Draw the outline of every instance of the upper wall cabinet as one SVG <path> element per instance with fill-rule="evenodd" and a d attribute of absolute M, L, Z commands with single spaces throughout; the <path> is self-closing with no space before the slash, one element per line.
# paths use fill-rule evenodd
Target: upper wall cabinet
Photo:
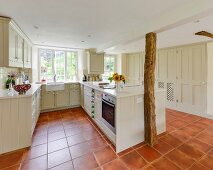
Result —
<path fill-rule="evenodd" d="M 89 51 L 91 50 L 87 51 L 88 67 L 88 74 L 104 74 L 104 53 L 97 53 L 94 51 Z"/>
<path fill-rule="evenodd" d="M 4 18 L 0 17 L 0 67 L 6 67 L 31 68 L 31 50 L 32 46 L 29 39 L 27 37 L 12 20 L 8 18 Z"/>

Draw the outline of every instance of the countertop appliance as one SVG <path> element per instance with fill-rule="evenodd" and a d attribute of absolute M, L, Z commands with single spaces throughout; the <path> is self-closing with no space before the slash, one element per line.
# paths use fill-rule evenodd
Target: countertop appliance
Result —
<path fill-rule="evenodd" d="M 116 98 L 111 96 L 107 94 L 103 94 L 102 99 L 102 121 L 112 132 L 116 134 L 116 114 L 115 116 L 116 110 Z"/>

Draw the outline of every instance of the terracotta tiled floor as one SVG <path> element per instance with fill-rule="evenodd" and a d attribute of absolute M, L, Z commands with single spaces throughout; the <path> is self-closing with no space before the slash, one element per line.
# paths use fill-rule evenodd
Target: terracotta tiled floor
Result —
<path fill-rule="evenodd" d="M 207 119 L 177 111 L 167 109 L 166 118 L 167 132 L 158 136 L 159 140 L 158 144 L 153 147 L 150 147 L 143 143 L 141 143 L 118 154 L 115 153 L 115 148 L 111 143 L 95 125 L 91 123 L 90 119 L 86 115 L 84 111 L 80 108 L 66 110 L 46 113 L 42 113 L 38 121 L 33 137 L 32 147 L 27 149 L 20 150 L 9 154 L 0 155 L 0 169 L 15 170 L 21 169 L 28 170 L 43 170 L 47 169 L 56 170 L 87 170 L 91 169 L 114 170 L 138 169 L 151 170 L 174 170 L 183 169 L 198 170 L 213 169 L 213 120 Z"/>

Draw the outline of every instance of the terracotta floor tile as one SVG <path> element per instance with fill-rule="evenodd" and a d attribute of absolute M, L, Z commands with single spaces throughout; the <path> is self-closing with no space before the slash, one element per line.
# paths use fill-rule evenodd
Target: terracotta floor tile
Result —
<path fill-rule="evenodd" d="M 195 137 L 201 141 L 211 145 L 213 145 L 213 137 L 209 135 L 206 133 L 202 133 L 197 136 Z"/>
<path fill-rule="evenodd" d="M 203 153 L 196 148 L 192 146 L 187 144 L 184 144 L 179 147 L 178 148 L 178 149 L 193 159 L 196 160 L 200 159 L 204 154 L 205 153 Z"/>
<path fill-rule="evenodd" d="M 54 141 L 60 139 L 65 138 L 65 134 L 64 131 L 59 131 L 57 132 L 56 132 L 48 134 L 48 142 Z"/>
<path fill-rule="evenodd" d="M 213 169 L 213 157 L 206 155 L 205 157 L 200 160 L 200 163 L 206 167 L 210 169 Z"/>
<path fill-rule="evenodd" d="M 51 142 L 48 143 L 48 153 L 49 153 L 59 150 L 63 149 L 68 147 L 67 141 L 64 137 L 64 139 L 61 139 Z"/>
<path fill-rule="evenodd" d="M 74 135 L 67 138 L 68 144 L 70 146 L 74 145 L 87 141 L 82 134 L 76 134 L 78 135 Z"/>
<path fill-rule="evenodd" d="M 170 134 L 181 141 L 184 142 L 190 139 L 191 138 L 193 138 L 191 136 L 187 134 L 184 130 L 179 130 L 175 131 L 171 133 Z"/>
<path fill-rule="evenodd" d="M 149 162 L 151 162 L 155 160 L 161 156 L 161 154 L 151 147 L 146 145 L 142 147 L 137 149 L 136 151 L 144 158 Z"/>
<path fill-rule="evenodd" d="M 169 134 L 161 138 L 161 140 L 169 144 L 174 147 L 176 147 L 182 144 L 182 142 L 180 140 L 173 136 Z"/>
<path fill-rule="evenodd" d="M 112 148 L 108 146 L 104 148 L 95 152 L 94 154 L 99 164 L 102 165 L 113 160 L 114 158 L 115 160 L 117 156 L 116 155 L 112 149 L 110 149 Z"/>
<path fill-rule="evenodd" d="M 134 151 L 132 152 L 131 152 L 121 157 L 120 160 L 124 162 L 128 168 L 133 169 L 140 169 L 146 165 L 146 161 L 135 151 Z"/>
<path fill-rule="evenodd" d="M 189 170 L 208 170 L 210 169 L 206 167 L 199 163 L 195 163 Z"/>
<path fill-rule="evenodd" d="M 213 137 L 213 126 L 209 127 L 208 128 L 204 130 L 204 132 Z"/>
<path fill-rule="evenodd" d="M 92 139 L 99 138 L 101 135 L 96 131 L 92 132 L 91 131 L 87 132 L 83 132 L 83 135 L 86 140 L 91 140 Z"/>
<path fill-rule="evenodd" d="M 141 147 L 146 145 L 146 143 L 144 142 L 142 142 L 133 146 L 133 149 L 137 149 Z"/>
<path fill-rule="evenodd" d="M 195 138 L 194 138 L 190 140 L 186 143 L 201 151 L 205 153 L 211 149 L 213 147 L 211 145 L 204 143 L 201 141 Z"/>
<path fill-rule="evenodd" d="M 77 127 L 73 128 L 71 128 L 65 129 L 65 133 L 67 137 L 79 134 L 82 132 L 81 129 L 80 129 Z"/>
<path fill-rule="evenodd" d="M 132 152 L 134 150 L 131 146 L 131 148 L 129 148 L 123 151 L 118 153 L 118 157 L 119 155 L 120 157 L 126 155 L 128 153 Z"/>
<path fill-rule="evenodd" d="M 71 160 L 71 158 L 70 153 L 68 148 L 61 150 L 48 154 L 48 168 L 52 168 L 53 167 L 61 164 Z"/>
<path fill-rule="evenodd" d="M 162 154 L 164 154 L 172 150 L 173 148 L 174 150 L 174 147 L 160 140 L 159 139 L 158 144 L 157 144 L 153 147 Z"/>
<path fill-rule="evenodd" d="M 41 129 L 35 129 L 33 135 L 35 137 L 42 136 L 46 135 L 47 137 L 47 129 L 43 130 L 44 129 L 39 130 Z"/>
<path fill-rule="evenodd" d="M 183 127 L 185 128 L 181 128 L 180 131 L 184 131 L 182 132 L 192 137 L 198 134 L 199 132 L 200 134 L 200 130 L 191 128 L 189 127 Z"/>
<path fill-rule="evenodd" d="M 113 160 L 113 161 L 109 163 L 104 165 L 102 168 L 104 170 L 128 170 L 128 169 L 123 162 L 122 162 L 118 159 L 117 159 Z"/>
<path fill-rule="evenodd" d="M 209 156 L 213 157 L 213 148 L 211 151 L 207 153 Z"/>
<path fill-rule="evenodd" d="M 108 146 L 107 142 L 102 138 L 98 138 L 88 141 L 88 143 L 90 147 L 91 150 L 94 151 L 100 150 L 100 149 L 105 147 Z"/>
<path fill-rule="evenodd" d="M 192 123 L 193 125 L 198 127 L 203 130 L 209 127 L 208 125 L 202 122 L 197 121 L 197 122 Z"/>
<path fill-rule="evenodd" d="M 213 125 L 213 120 L 205 118 L 201 118 L 198 122 L 205 123 L 203 124 L 209 125 Z"/>
<path fill-rule="evenodd" d="M 175 117 L 180 118 L 187 115 L 188 114 L 183 112 L 177 111 L 173 110 L 175 111 L 170 112 L 170 116 L 171 115 Z"/>
<path fill-rule="evenodd" d="M 58 132 L 59 131 L 63 131 L 64 129 L 62 124 L 58 124 L 60 125 L 56 125 L 54 126 L 48 127 L 48 133 Z"/>
<path fill-rule="evenodd" d="M 5 169 L 3 170 L 20 170 L 21 164 L 17 164 L 17 165 L 12 166 Z"/>
<path fill-rule="evenodd" d="M 156 168 L 151 165 L 149 165 L 145 167 L 144 166 L 143 170 L 156 170 Z"/>
<path fill-rule="evenodd" d="M 24 162 L 21 167 L 21 170 L 46 170 L 47 168 L 47 155 L 45 155 L 40 157 Z"/>
<path fill-rule="evenodd" d="M 69 162 L 64 163 L 53 168 L 50 169 L 52 170 L 74 170 L 73 164 L 72 161 L 67 161 Z"/>
<path fill-rule="evenodd" d="M 41 135 L 43 136 L 39 136 L 33 137 L 32 142 L 32 146 L 35 146 L 47 143 L 47 136 L 45 135 Z"/>
<path fill-rule="evenodd" d="M 31 159 L 47 154 L 47 144 L 43 144 L 41 145 L 36 146 L 32 147 L 31 147 L 27 149 L 26 150 L 24 153 L 24 159 L 25 161 Z"/>
<path fill-rule="evenodd" d="M 167 158 L 171 161 L 175 163 L 184 169 L 189 168 L 195 161 L 191 158 L 189 157 L 185 154 L 179 150 L 178 149 L 174 149 L 176 150 L 173 150 L 167 154 L 166 153 L 166 158 Z"/>
<path fill-rule="evenodd" d="M 188 115 L 181 118 L 185 121 L 185 122 L 190 123 L 197 121 L 201 119 L 201 117 L 194 115 Z"/>
<path fill-rule="evenodd" d="M 85 143 L 79 143 L 81 144 L 74 145 L 69 148 L 70 150 L 72 159 L 74 159 L 81 156 L 85 155 L 92 152 L 91 148 L 88 142 L 83 142 Z"/>
<path fill-rule="evenodd" d="M 166 115 L 166 122 L 168 123 L 173 121 L 177 119 L 178 118 L 171 115 L 169 113 L 167 117 Z"/>
<path fill-rule="evenodd" d="M 166 125 L 166 132 L 170 133 L 176 130 L 177 129 L 169 125 Z"/>
<path fill-rule="evenodd" d="M 182 170 L 180 168 L 166 158 L 164 157 L 161 158 L 152 164 L 156 169 L 157 170 Z"/>
<path fill-rule="evenodd" d="M 188 123 L 185 122 L 181 120 L 176 120 L 171 122 L 170 121 L 169 125 L 177 129 L 181 128 L 187 125 Z"/>
<path fill-rule="evenodd" d="M 73 162 L 75 170 L 89 170 L 94 169 L 98 167 L 98 165 L 93 154 L 87 154 L 87 155 L 74 159 Z"/>
<path fill-rule="evenodd" d="M 0 169 L 1 169 L 14 165 L 21 163 L 24 151 L 22 150 L 18 151 L 17 151 L 10 153 L 2 155 L 0 155 Z"/>

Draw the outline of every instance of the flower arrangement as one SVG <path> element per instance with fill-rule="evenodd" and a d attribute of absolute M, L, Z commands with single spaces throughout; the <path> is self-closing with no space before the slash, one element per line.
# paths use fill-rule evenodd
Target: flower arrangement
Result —
<path fill-rule="evenodd" d="M 125 79 L 124 75 L 120 75 L 117 73 L 115 73 L 110 77 L 107 79 L 111 81 L 109 82 L 115 81 L 117 83 L 121 81 L 124 83 L 125 83 Z"/>
<path fill-rule="evenodd" d="M 15 79 L 17 75 L 17 73 L 15 72 L 9 72 L 8 75 L 8 77 L 6 81 L 6 85 L 5 83 L 7 89 L 8 89 L 10 84 L 15 85 Z"/>

